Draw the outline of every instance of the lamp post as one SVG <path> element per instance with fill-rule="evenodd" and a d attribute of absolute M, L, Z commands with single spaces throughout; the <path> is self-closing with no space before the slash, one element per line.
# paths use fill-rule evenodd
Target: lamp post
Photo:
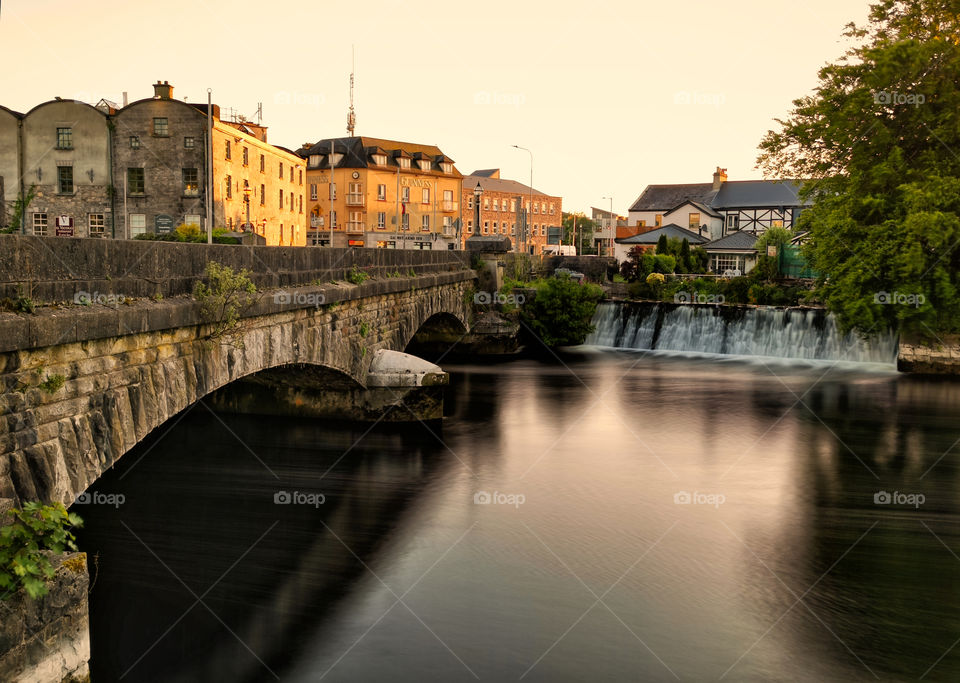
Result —
<path fill-rule="evenodd" d="M 602 197 L 602 199 L 608 199 L 610 202 L 610 216 L 609 220 L 611 221 L 610 226 L 611 233 L 610 234 L 610 241 L 609 245 L 610 251 L 610 256 L 614 255 L 613 254 L 613 248 L 615 231 L 615 227 L 613 209 L 613 197 Z"/>
<path fill-rule="evenodd" d="M 522 232 L 524 251 L 526 251 L 526 238 L 529 227 L 529 216 L 532 208 L 533 178 L 533 157 L 532 152 L 530 149 L 517 145 L 513 145 L 514 148 L 521 149 L 528 152 L 530 159 L 530 173 L 529 196 L 528 207 L 525 213 L 525 218 Z M 518 241 L 518 252 L 519 250 L 519 239 Z"/>
<path fill-rule="evenodd" d="M 242 232 L 246 232 L 253 229 L 250 220 L 250 199 L 251 189 L 246 180 L 245 185 L 243 190 L 246 209 L 246 221 Z"/>
<path fill-rule="evenodd" d="M 480 235 L 480 200 L 483 193 L 483 189 L 479 181 L 474 189 L 475 209 L 474 213 L 475 217 L 474 226 L 474 235 Z"/>

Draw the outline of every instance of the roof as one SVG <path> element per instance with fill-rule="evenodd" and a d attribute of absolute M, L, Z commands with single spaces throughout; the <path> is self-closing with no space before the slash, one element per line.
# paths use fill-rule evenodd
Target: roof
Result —
<path fill-rule="evenodd" d="M 715 194 L 712 183 L 694 183 L 692 184 L 649 185 L 630 207 L 629 211 L 660 211 L 664 212 L 687 201 L 697 201 L 702 203 L 709 204 Z"/>
<path fill-rule="evenodd" d="M 702 244 L 707 242 L 708 240 L 697 233 L 686 229 L 674 224 L 669 224 L 659 228 L 643 233 L 624 238 L 616 238 L 615 242 L 621 244 L 656 244 L 662 235 L 666 235 L 668 239 L 674 238 L 681 239 L 685 239 L 691 244 Z"/>
<path fill-rule="evenodd" d="M 693 206 L 701 212 L 716 218 L 722 218 L 723 216 L 708 206 L 698 201 L 690 200 L 686 200 L 663 213 L 670 214 L 688 204 Z"/>
<path fill-rule="evenodd" d="M 500 169 L 495 168 L 493 169 L 483 169 L 474 171 L 471 175 L 481 177 L 486 177 L 490 178 L 498 174 Z"/>
<path fill-rule="evenodd" d="M 703 245 L 706 252 L 715 251 L 752 251 L 759 235 L 745 231 L 735 231 L 721 238 Z"/>
<path fill-rule="evenodd" d="M 756 181 L 728 181 L 723 183 L 710 205 L 715 208 L 738 207 L 774 207 L 807 206 L 812 204 L 812 200 L 802 201 L 799 197 L 799 193 L 802 183 L 790 180 L 758 180 Z"/>
<path fill-rule="evenodd" d="M 355 136 L 322 140 L 308 147 L 302 148 L 295 153 L 304 158 L 314 155 L 328 155 L 333 142 L 335 153 L 344 155 L 336 166 L 338 168 L 365 168 L 370 165 L 370 159 L 375 149 L 379 148 L 387 153 L 387 166 L 397 167 L 396 157 L 417 158 L 425 157 L 436 163 L 454 163 L 437 146 L 376 138 L 364 136 Z M 325 157 L 317 168 L 329 168 L 327 159 Z M 461 177 L 460 172 L 454 167 L 453 177 Z M 425 173 L 421 169 L 416 169 L 418 173 Z M 438 170 L 431 171 L 440 174 Z"/>
<path fill-rule="evenodd" d="M 552 196 L 539 191 L 519 182 L 511 180 L 473 175 L 463 177 L 463 190 L 472 192 L 478 183 L 484 191 L 499 192 L 516 195 L 527 195 L 531 194 L 531 188 L 533 195 L 546 197 Z"/>

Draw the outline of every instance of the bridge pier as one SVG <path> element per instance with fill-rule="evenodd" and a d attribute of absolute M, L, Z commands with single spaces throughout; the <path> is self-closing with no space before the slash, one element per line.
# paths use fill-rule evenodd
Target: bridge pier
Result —
<path fill-rule="evenodd" d="M 318 374 L 309 368 L 284 368 L 277 371 L 268 371 L 233 383 L 213 393 L 207 401 L 216 410 L 235 413 L 337 419 L 364 422 L 386 422 L 397 423 L 436 420 L 443 417 L 443 391 L 449 382 L 449 375 L 438 366 L 419 358 L 404 353 L 381 349 L 374 353 L 364 386 L 324 374 Z"/>

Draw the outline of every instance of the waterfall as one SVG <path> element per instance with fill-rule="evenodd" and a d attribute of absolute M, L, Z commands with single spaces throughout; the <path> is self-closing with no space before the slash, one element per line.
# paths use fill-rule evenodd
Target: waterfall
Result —
<path fill-rule="evenodd" d="M 586 340 L 587 345 L 628 349 L 748 356 L 758 356 L 791 359 L 895 364 L 898 350 L 897 336 L 891 332 L 864 339 L 853 333 L 841 334 L 832 315 L 821 309 L 745 307 L 658 303 L 614 303 L 600 303 L 592 321 L 596 329 Z"/>

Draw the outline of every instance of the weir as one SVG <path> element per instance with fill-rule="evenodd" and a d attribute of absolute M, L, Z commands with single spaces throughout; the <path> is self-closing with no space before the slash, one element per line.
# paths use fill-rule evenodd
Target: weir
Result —
<path fill-rule="evenodd" d="M 599 306 L 592 320 L 597 329 L 585 340 L 587 345 L 640 350 L 666 351 L 808 360 L 861 362 L 896 365 L 899 339 L 890 331 L 865 340 L 854 333 L 841 334 L 833 315 L 822 309 L 747 307 L 647 302 L 607 302 Z"/>

